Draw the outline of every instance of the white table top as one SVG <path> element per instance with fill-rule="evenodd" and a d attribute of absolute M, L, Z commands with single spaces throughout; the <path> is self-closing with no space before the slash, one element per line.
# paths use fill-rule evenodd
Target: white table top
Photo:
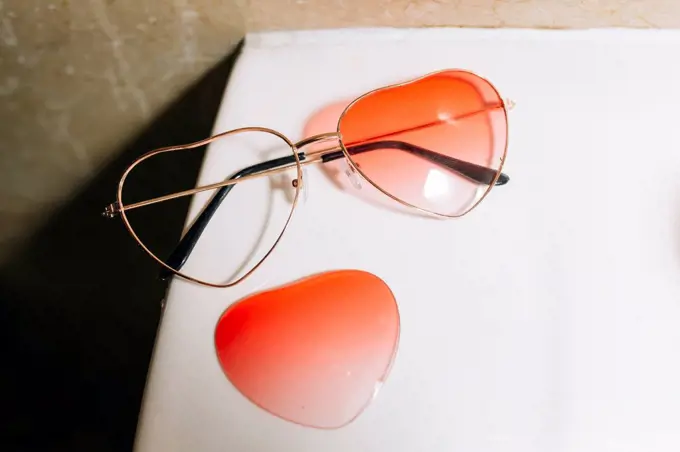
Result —
<path fill-rule="evenodd" d="M 467 68 L 488 78 L 518 105 L 510 114 L 510 144 L 505 170 L 511 177 L 510 185 L 494 190 L 481 206 L 461 220 L 439 221 L 397 214 L 372 206 L 351 193 L 337 189 L 317 168 L 309 168 L 309 199 L 297 214 L 281 245 L 260 270 L 242 284 L 230 289 L 203 288 L 176 278 L 170 288 L 154 354 L 137 435 L 136 451 L 440 451 L 668 451 L 680 449 L 680 116 L 680 33 L 647 31 L 397 30 L 386 29 L 280 33 L 250 35 L 232 76 L 215 127 L 215 133 L 250 124 L 271 127 L 299 140 L 308 117 L 322 106 L 388 84 L 445 68 Z M 332 431 L 307 428 L 276 418 L 247 401 L 224 376 L 215 355 L 213 336 L 216 322 L 227 305 L 253 292 L 326 270 L 343 268 L 367 270 L 384 279 L 396 295 L 401 317 L 400 345 L 392 371 L 376 400 L 351 425 Z M 203 175 L 229 156 L 208 151 Z"/>

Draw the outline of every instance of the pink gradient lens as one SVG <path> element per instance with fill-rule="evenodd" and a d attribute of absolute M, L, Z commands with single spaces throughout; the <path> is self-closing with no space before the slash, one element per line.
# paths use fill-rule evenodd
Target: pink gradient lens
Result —
<path fill-rule="evenodd" d="M 351 161 L 363 176 L 383 191 L 403 202 L 428 211 L 448 216 L 460 216 L 476 205 L 492 186 L 500 172 L 507 142 L 507 119 L 504 104 L 497 91 L 489 82 L 469 72 L 452 70 L 441 72 L 401 85 L 378 90 L 360 98 L 347 109 L 339 124 L 338 130 Z"/>
<path fill-rule="evenodd" d="M 240 392 L 257 405 L 275 415 L 292 422 L 318 428 L 338 428 L 355 419 L 371 401 L 386 378 L 395 355 L 399 332 L 399 315 L 393 294 L 384 282 L 372 274 L 360 271 L 345 270 L 325 273 L 304 279 L 282 287 L 253 295 L 231 306 L 219 320 L 215 334 L 215 342 L 219 361 L 227 377 Z"/>

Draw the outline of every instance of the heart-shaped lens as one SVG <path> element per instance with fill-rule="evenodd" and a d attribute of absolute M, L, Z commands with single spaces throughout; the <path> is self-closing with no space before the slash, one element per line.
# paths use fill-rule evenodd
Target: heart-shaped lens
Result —
<path fill-rule="evenodd" d="M 355 419 L 371 401 L 387 376 L 395 355 L 399 334 L 399 314 L 393 294 L 383 280 L 365 271 L 343 270 L 319 274 L 278 288 L 253 295 L 234 304 L 227 309 L 217 324 L 215 341 L 218 359 L 227 377 L 240 392 L 258 406 L 279 417 L 295 423 L 318 428 L 338 428 Z"/>
<path fill-rule="evenodd" d="M 496 183 L 505 183 L 509 179 L 500 173 L 507 146 L 507 120 L 505 106 L 495 88 L 487 80 L 466 71 L 450 70 L 436 73 L 399 85 L 378 89 L 361 97 L 347 107 L 338 124 L 338 129 L 348 156 L 357 170 L 377 188 L 401 202 L 436 214 L 453 217 L 465 214 L 475 206 Z"/>

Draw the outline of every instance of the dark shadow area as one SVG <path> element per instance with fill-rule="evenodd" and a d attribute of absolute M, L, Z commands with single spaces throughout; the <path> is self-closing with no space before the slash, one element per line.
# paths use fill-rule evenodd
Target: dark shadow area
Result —
<path fill-rule="evenodd" d="M 0 405 L 3 409 L 0 450 L 81 451 L 131 451 L 166 284 L 158 279 L 159 267 L 133 241 L 119 219 L 109 220 L 100 217 L 103 207 L 114 200 L 117 184 L 124 170 L 136 157 L 154 148 L 191 142 L 210 136 L 231 69 L 241 49 L 242 42 L 234 53 L 210 71 L 159 117 L 47 223 L 14 258 L 0 270 L 0 329 L 2 336 L 2 363 L 0 367 Z M 172 161 L 173 167 L 162 168 L 163 178 L 151 172 L 138 190 L 156 193 L 169 183 L 194 184 L 203 158 L 203 150 L 197 150 Z M 172 243 L 162 238 L 179 237 L 184 223 L 189 197 L 182 207 L 177 203 L 157 217 L 157 223 L 145 225 L 157 235 L 160 243 Z"/>

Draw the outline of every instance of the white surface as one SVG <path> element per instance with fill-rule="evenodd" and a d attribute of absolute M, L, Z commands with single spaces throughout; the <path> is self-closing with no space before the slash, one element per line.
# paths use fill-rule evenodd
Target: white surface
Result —
<path fill-rule="evenodd" d="M 303 32 L 251 36 L 230 81 L 215 128 L 216 132 L 247 125 L 269 126 L 299 140 L 305 120 L 323 105 L 387 84 L 443 68 L 465 68 L 485 76 L 518 105 L 510 116 L 510 145 L 506 169 L 512 183 L 496 189 L 478 209 L 460 220 L 434 221 L 387 212 L 335 188 L 316 167 L 309 170 L 310 194 L 277 251 L 251 279 L 233 289 L 207 289 L 176 280 L 171 286 L 153 360 L 136 443 L 137 451 L 485 451 L 680 451 L 680 82 L 680 34 L 671 32 L 595 31 L 572 32 L 429 29 L 409 30 Z M 232 302 L 256 290 L 329 269 L 354 268 L 371 271 L 385 280 L 397 296 L 402 320 L 400 346 L 391 374 L 374 403 L 352 425 L 336 431 L 321 431 L 297 426 L 271 416 L 244 399 L 223 375 L 215 356 L 212 334 L 219 315 Z M 207 155 L 206 168 L 215 167 L 228 155 Z"/>

